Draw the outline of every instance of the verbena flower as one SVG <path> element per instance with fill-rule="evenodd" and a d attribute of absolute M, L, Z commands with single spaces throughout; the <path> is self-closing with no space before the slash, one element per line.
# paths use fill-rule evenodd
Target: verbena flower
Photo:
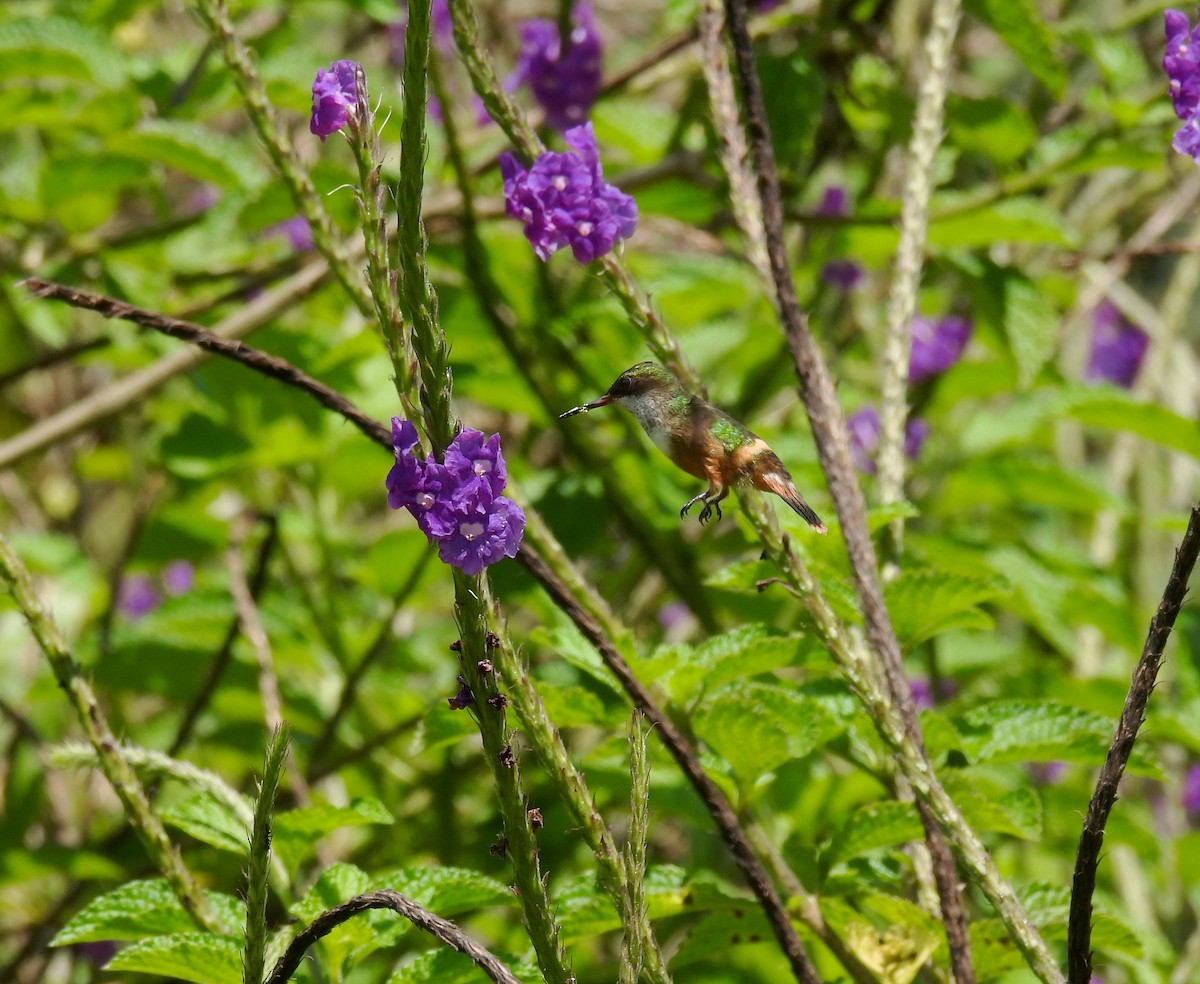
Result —
<path fill-rule="evenodd" d="M 1032 780 L 1035 784 L 1043 786 L 1054 785 L 1061 781 L 1068 771 L 1067 763 L 1060 761 L 1050 761 L 1048 762 L 1029 762 L 1026 766 Z"/>
<path fill-rule="evenodd" d="M 831 185 L 826 188 L 821 201 L 815 210 L 815 214 L 819 216 L 834 217 L 844 216 L 847 212 L 848 204 L 848 197 L 844 188 L 838 185 Z"/>
<path fill-rule="evenodd" d="M 270 226 L 263 230 L 262 236 L 266 238 L 274 237 L 285 238 L 296 252 L 302 252 L 312 249 L 314 243 L 310 223 L 302 216 L 298 215 Z"/>
<path fill-rule="evenodd" d="M 195 576 L 192 564 L 184 560 L 178 560 L 170 563 L 163 571 L 162 577 L 164 589 L 169 596 L 177 597 L 188 593 L 193 589 Z"/>
<path fill-rule="evenodd" d="M 437 543 L 440 559 L 472 576 L 506 556 L 515 557 L 521 543 L 525 522 L 523 511 L 502 493 L 508 477 L 498 434 L 487 437 L 478 430 L 466 429 L 454 438 L 441 463 L 413 454 L 418 438 L 412 422 L 392 418 L 395 462 L 386 479 L 389 507 L 408 509 L 431 543 Z"/>
<path fill-rule="evenodd" d="M 538 257 L 545 262 L 557 250 L 569 245 L 577 262 L 586 263 L 611 251 L 617 242 L 630 236 L 636 227 L 637 207 L 632 197 L 604 182 L 592 125 L 588 123 L 567 131 L 563 136 L 572 151 L 543 153 L 527 170 L 510 154 L 502 154 L 500 159 L 507 213 L 523 222 L 525 234 Z"/>
<path fill-rule="evenodd" d="M 158 607 L 160 603 L 160 597 L 151 577 L 139 574 L 126 576 L 121 579 L 118 589 L 117 605 L 122 614 L 130 620 L 138 620 Z"/>
<path fill-rule="evenodd" d="M 513 82 L 528 84 L 535 98 L 546 114 L 546 123 L 559 131 L 584 123 L 598 94 L 602 79 L 602 42 L 595 25 L 590 3 L 579 3 L 573 7 L 569 48 L 563 53 L 558 23 L 547 19 L 536 19 L 525 22 L 520 28 L 522 45 Z"/>
<path fill-rule="evenodd" d="M 1200 42 L 1200 23 L 1193 29 L 1186 14 L 1178 10 L 1167 10 L 1164 15 L 1166 45 L 1162 64 L 1169 81 L 1169 89 L 1177 117 L 1185 123 L 1175 134 L 1171 145 L 1178 152 L 1191 157 L 1200 164 Z"/>
<path fill-rule="evenodd" d="M 819 275 L 823 282 L 845 293 L 852 292 L 865 278 L 866 272 L 862 265 L 853 260 L 843 259 L 828 262 L 822 268 Z"/>
<path fill-rule="evenodd" d="M 918 316 L 913 319 L 909 377 L 909 384 L 915 384 L 942 373 L 959 361 L 972 334 L 973 326 L 971 320 L 955 316 L 949 316 L 936 320 Z"/>
<path fill-rule="evenodd" d="M 915 706 L 918 711 L 933 708 L 938 702 L 953 698 L 958 693 L 958 684 L 951 678 L 943 677 L 939 680 L 936 697 L 930 681 L 923 677 L 908 678 Z"/>
<path fill-rule="evenodd" d="M 1093 311 L 1091 346 L 1090 354 L 1084 377 L 1088 382 L 1109 382 L 1125 388 L 1131 387 L 1140 369 L 1149 345 L 1149 336 L 1129 322 L 1111 302 L 1105 301 Z"/>
<path fill-rule="evenodd" d="M 1189 767 L 1185 776 L 1183 787 L 1181 793 L 1181 803 L 1192 821 L 1200 820 L 1200 763 Z"/>
<path fill-rule="evenodd" d="M 333 62 L 328 70 L 319 68 L 312 87 L 312 113 L 310 123 L 310 131 L 324 142 L 326 138 L 346 126 L 354 115 L 357 102 L 357 87 L 356 76 L 359 65 L 351 60 L 339 60 Z"/>
<path fill-rule="evenodd" d="M 872 406 L 866 406 L 851 414 L 847 419 L 852 458 L 856 467 L 864 473 L 875 474 L 877 469 L 875 458 L 880 443 L 881 423 L 877 410 Z M 904 454 L 911 459 L 917 458 L 930 431 L 930 425 L 922 418 L 911 418 L 906 424 L 904 442 Z"/>

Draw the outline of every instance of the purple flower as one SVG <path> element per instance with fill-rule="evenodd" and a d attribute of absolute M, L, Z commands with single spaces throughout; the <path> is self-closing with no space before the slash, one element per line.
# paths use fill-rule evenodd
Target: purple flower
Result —
<path fill-rule="evenodd" d="M 166 566 L 162 576 L 164 589 L 169 596 L 177 597 L 188 593 L 192 590 L 194 583 L 194 569 L 191 563 L 184 560 L 176 560 Z"/>
<path fill-rule="evenodd" d="M 131 620 L 138 620 L 159 606 L 160 598 L 150 577 L 143 575 L 130 575 L 122 578 L 118 588 L 117 606 L 125 617 Z"/>
<path fill-rule="evenodd" d="M 667 604 L 660 609 L 657 615 L 658 622 L 664 630 L 669 631 L 685 623 L 692 615 L 689 607 L 684 601 L 674 601 Z"/>
<path fill-rule="evenodd" d="M 825 283 L 847 294 L 856 288 L 865 277 L 866 273 L 862 265 L 853 260 L 844 259 L 830 261 L 824 265 L 820 272 L 820 279 Z"/>
<path fill-rule="evenodd" d="M 538 257 L 545 261 L 556 251 L 569 245 L 576 260 L 583 264 L 608 253 L 618 241 L 629 237 L 636 227 L 637 207 L 632 197 L 604 182 L 592 125 L 588 123 L 565 132 L 564 138 L 573 151 L 542 153 L 528 170 L 523 168 L 511 154 L 502 154 L 500 159 L 507 213 L 523 222 L 525 234 Z"/>
<path fill-rule="evenodd" d="M 583 2 L 574 6 L 569 48 L 563 53 L 558 23 L 547 19 L 534 19 L 521 25 L 522 50 L 519 56 L 513 81 L 518 84 L 527 82 L 535 98 L 546 114 L 546 123 L 561 132 L 585 122 L 599 91 L 602 79 L 602 42 L 595 26 L 591 4 Z"/>
<path fill-rule="evenodd" d="M 848 203 L 848 197 L 844 188 L 837 185 L 831 185 L 825 189 L 822 199 L 815 211 L 816 216 L 831 217 L 838 217 L 843 216 L 847 213 Z"/>
<path fill-rule="evenodd" d="M 908 678 L 915 706 L 918 711 L 933 708 L 939 700 L 947 700 L 953 698 L 958 692 L 958 685 L 953 679 L 944 677 L 938 681 L 937 694 L 936 699 L 933 688 L 928 678 L 918 677 Z"/>
<path fill-rule="evenodd" d="M 507 497 L 490 495 L 486 484 L 474 482 L 467 489 L 458 492 L 452 497 L 442 515 L 448 522 L 451 532 L 437 538 L 439 557 L 443 562 L 459 568 L 468 575 L 475 575 L 504 557 L 516 557 L 521 541 L 525 522 L 523 511 Z"/>
<path fill-rule="evenodd" d="M 952 315 L 936 320 L 918 316 L 913 319 L 909 377 L 909 384 L 916 384 L 946 371 L 960 359 L 973 330 L 972 321 Z"/>
<path fill-rule="evenodd" d="M 1026 767 L 1034 783 L 1040 786 L 1054 785 L 1061 781 L 1068 768 L 1066 762 L 1056 761 L 1042 763 L 1036 762 L 1027 763 Z"/>
<path fill-rule="evenodd" d="M 875 474 L 876 466 L 874 458 L 879 446 L 881 429 L 881 422 L 874 406 L 866 406 L 847 417 L 851 453 L 855 466 L 864 473 Z M 918 457 L 930 432 L 930 425 L 923 418 L 912 418 L 906 424 L 904 442 L 904 454 L 911 459 Z"/>
<path fill-rule="evenodd" d="M 1175 150 L 1200 162 L 1200 43 L 1200 24 L 1193 30 L 1185 13 L 1177 10 L 1167 10 L 1164 15 L 1166 45 L 1162 64 L 1169 81 L 1169 90 L 1177 117 L 1185 123 L 1175 134 L 1172 145 Z"/>
<path fill-rule="evenodd" d="M 431 543 L 437 542 L 440 559 L 472 576 L 506 556 L 514 557 L 520 545 L 525 523 L 524 513 L 517 505 L 501 494 L 506 484 L 507 472 L 498 434 L 487 437 L 478 430 L 464 429 L 446 450 L 444 464 L 413 454 L 418 435 L 411 422 L 392 418 L 395 462 L 386 479 L 389 507 L 408 509 Z"/>
<path fill-rule="evenodd" d="M 262 235 L 265 238 L 277 237 L 286 239 L 294 251 L 303 252 L 313 248 L 313 240 L 311 227 L 308 222 L 303 216 L 298 215 L 270 226 L 263 230 Z"/>
<path fill-rule="evenodd" d="M 457 675 L 457 681 L 459 685 L 459 689 L 454 697 L 448 698 L 448 705 L 451 710 L 461 710 L 473 705 L 476 703 L 473 693 L 466 680 L 462 675 Z"/>
<path fill-rule="evenodd" d="M 1149 345 L 1149 337 L 1137 327 L 1128 322 L 1111 302 L 1105 301 L 1093 312 L 1092 319 L 1093 326 L 1090 357 L 1083 377 L 1090 382 L 1111 382 L 1126 389 L 1131 387 L 1138 373 Z"/>
<path fill-rule="evenodd" d="M 1200 764 L 1190 766 L 1186 774 L 1181 795 L 1181 802 L 1191 821 L 1200 820 Z"/>
<path fill-rule="evenodd" d="M 346 126 L 354 114 L 357 102 L 357 87 L 356 76 L 360 66 L 352 60 L 341 60 L 333 62 L 328 70 L 319 69 L 312 87 L 312 113 L 310 123 L 310 131 L 324 142 L 326 138 Z"/>

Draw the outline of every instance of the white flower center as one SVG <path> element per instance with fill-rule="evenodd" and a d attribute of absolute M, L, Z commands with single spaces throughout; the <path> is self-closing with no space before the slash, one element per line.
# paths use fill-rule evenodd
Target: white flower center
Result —
<path fill-rule="evenodd" d="M 556 189 L 563 192 L 568 186 L 568 181 L 565 175 L 556 175 L 551 182 Z"/>
<path fill-rule="evenodd" d="M 594 228 L 593 223 L 586 221 L 578 223 L 577 228 L 578 233 L 582 236 L 587 236 L 591 234 Z"/>
<path fill-rule="evenodd" d="M 475 459 L 473 462 L 473 470 L 476 475 L 481 476 L 490 472 L 493 470 L 493 463 L 487 459 Z"/>
<path fill-rule="evenodd" d="M 423 508 L 427 509 L 431 507 L 435 501 L 435 497 L 431 494 L 427 492 L 421 492 L 416 497 L 416 503 Z"/>
<path fill-rule="evenodd" d="M 483 524 L 479 523 L 461 523 L 459 529 L 460 534 L 468 541 L 472 541 L 483 534 L 485 528 Z"/>

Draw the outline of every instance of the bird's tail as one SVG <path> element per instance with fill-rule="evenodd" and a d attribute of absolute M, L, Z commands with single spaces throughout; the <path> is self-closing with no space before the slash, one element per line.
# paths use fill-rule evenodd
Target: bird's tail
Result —
<path fill-rule="evenodd" d="M 826 526 L 797 490 L 788 472 L 773 454 L 774 461 L 760 459 L 760 467 L 756 468 L 752 476 L 752 484 L 758 489 L 776 494 L 781 498 L 817 532 L 824 535 L 827 531 Z"/>

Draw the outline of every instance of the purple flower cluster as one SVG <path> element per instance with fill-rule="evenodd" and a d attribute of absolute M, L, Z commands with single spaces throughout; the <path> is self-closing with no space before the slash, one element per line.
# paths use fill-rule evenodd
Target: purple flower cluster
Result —
<path fill-rule="evenodd" d="M 354 115 L 357 103 L 357 83 L 356 78 L 359 65 L 351 60 L 340 60 L 333 62 L 328 70 L 319 69 L 312 87 L 312 113 L 310 123 L 310 131 L 324 142 L 326 138 L 346 126 Z"/>
<path fill-rule="evenodd" d="M 851 414 L 847 421 L 852 456 L 856 467 L 867 474 L 876 474 L 876 465 L 874 458 L 880 444 L 881 424 L 877 410 L 871 406 L 866 406 Z M 929 423 L 921 418 L 912 418 L 906 423 L 904 446 L 905 455 L 912 460 L 918 457 L 930 431 Z"/>
<path fill-rule="evenodd" d="M 836 259 L 825 264 L 819 274 L 821 281 L 845 293 L 852 291 L 865 279 L 866 271 L 857 261 L 846 259 Z M 847 215 L 848 205 L 848 197 L 844 188 L 838 185 L 830 185 L 825 190 L 821 201 L 814 212 L 817 216 L 836 217 Z"/>
<path fill-rule="evenodd" d="M 1105 301 L 1092 314 L 1091 354 L 1083 377 L 1090 382 L 1109 382 L 1127 389 L 1131 387 L 1140 369 L 1149 345 L 1149 336 L 1129 322 L 1111 302 Z"/>
<path fill-rule="evenodd" d="M 591 5 L 584 2 L 574 5 L 569 47 L 563 52 L 558 24 L 549 19 L 535 19 L 523 23 L 520 28 L 522 47 L 511 84 L 527 83 L 538 103 L 544 109 L 547 124 L 561 132 L 585 122 L 598 94 L 602 79 L 602 41 L 596 28 Z"/>
<path fill-rule="evenodd" d="M 1200 163 L 1200 23 L 1193 29 L 1186 14 L 1177 10 L 1166 10 L 1164 17 L 1166 45 L 1162 64 L 1169 81 L 1169 89 L 1177 117 L 1185 123 L 1175 133 L 1172 143 L 1174 149 Z"/>
<path fill-rule="evenodd" d="M 122 577 L 117 590 L 117 607 L 124 616 L 132 621 L 143 617 L 158 607 L 161 602 L 160 584 L 153 577 L 143 574 L 134 574 Z M 171 597 L 178 597 L 190 592 L 194 584 L 194 568 L 187 560 L 176 560 L 167 565 L 162 571 L 159 579 L 162 592 Z"/>
<path fill-rule="evenodd" d="M 1200 821 L 1200 764 L 1190 766 L 1186 773 L 1181 794 L 1181 803 L 1190 820 L 1194 821 Z"/>
<path fill-rule="evenodd" d="M 918 316 L 913 319 L 909 373 L 909 384 L 914 385 L 944 372 L 959 361 L 972 334 L 973 324 L 969 319 L 953 316 L 935 319 Z"/>
<path fill-rule="evenodd" d="M 511 154 L 502 154 L 500 160 L 507 214 L 523 222 L 525 234 L 538 257 L 545 262 L 557 250 L 569 245 L 577 262 L 587 263 L 610 252 L 617 242 L 630 236 L 636 227 L 637 207 L 632 197 L 604 182 L 592 125 L 588 123 L 566 131 L 563 138 L 573 151 L 542 153 L 528 170 L 522 167 Z"/>
<path fill-rule="evenodd" d="M 440 559 L 472 576 L 506 556 L 514 558 L 520 545 L 526 520 L 520 507 L 502 494 L 507 476 L 498 433 L 488 438 L 479 430 L 466 429 L 456 436 L 446 452 L 443 463 L 413 454 L 418 438 L 412 422 L 392 417 L 393 443 L 396 460 L 386 479 L 389 506 L 394 509 L 407 508 L 431 543 L 437 542 Z"/>

